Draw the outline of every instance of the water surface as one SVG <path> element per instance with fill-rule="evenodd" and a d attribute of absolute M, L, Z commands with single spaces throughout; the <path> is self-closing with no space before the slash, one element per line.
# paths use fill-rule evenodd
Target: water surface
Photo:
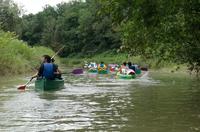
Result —
<path fill-rule="evenodd" d="M 17 85 L 22 82 L 12 82 L 2 83 L 0 87 L 0 132 L 20 132 L 24 131 L 31 132 L 56 131 L 104 131 L 149 132 L 194 132 L 200 131 L 200 83 L 198 80 L 176 74 L 167 74 L 154 72 L 152 73 L 146 74 L 141 78 L 133 80 L 117 80 L 113 77 L 107 76 L 102 76 L 98 77 L 91 75 L 74 76 L 70 75 L 65 76 L 65 88 L 60 90 L 47 92 L 34 90 L 34 84 L 32 84 L 24 91 L 17 91 Z"/>

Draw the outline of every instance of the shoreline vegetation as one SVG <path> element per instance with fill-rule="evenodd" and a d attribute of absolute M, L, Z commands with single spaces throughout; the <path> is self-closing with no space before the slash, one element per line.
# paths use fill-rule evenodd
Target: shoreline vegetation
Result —
<path fill-rule="evenodd" d="M 29 75 L 28 73 L 32 73 L 36 70 L 39 65 L 40 58 L 43 54 L 47 54 L 52 55 L 56 53 L 52 50 L 46 47 L 38 46 L 31 47 L 25 42 L 21 40 L 18 40 L 16 35 L 13 33 L 0 31 L 0 52 L 1 50 L 0 63 L 1 63 L 0 72 L 2 73 L 2 77 L 0 79 L 7 76 L 14 75 Z M 143 67 L 146 67 L 154 71 L 159 71 L 171 73 L 177 72 L 184 73 L 189 73 L 186 65 L 178 65 L 174 63 L 170 62 L 162 61 L 154 59 L 150 59 L 146 60 L 144 59 L 140 56 L 128 56 L 128 54 L 124 53 L 117 53 L 117 51 L 112 50 L 114 51 L 107 51 L 103 53 L 85 57 L 75 56 L 73 56 L 69 58 L 56 58 L 57 62 L 58 63 L 68 67 L 72 67 L 75 68 L 79 67 L 83 67 L 84 63 L 84 61 L 91 62 L 95 61 L 95 62 L 99 63 L 102 61 L 108 64 L 114 63 L 121 64 L 125 61 L 130 61 L 134 63 L 138 64 Z"/>
<path fill-rule="evenodd" d="M 17 39 L 17 36 L 13 33 L 0 31 L 0 54 L 1 52 L 0 59 L 0 65 L 1 63 L 0 71 L 2 76 L 16 75 L 21 74 L 26 74 L 29 72 L 34 72 L 40 64 L 40 57 L 44 54 L 54 55 L 54 51 L 46 47 L 38 46 L 31 47 L 25 42 Z"/>

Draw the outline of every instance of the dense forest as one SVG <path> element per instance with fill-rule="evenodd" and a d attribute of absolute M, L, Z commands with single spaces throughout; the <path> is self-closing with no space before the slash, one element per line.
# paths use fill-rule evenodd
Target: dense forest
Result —
<path fill-rule="evenodd" d="M 119 25 L 122 32 L 121 41 L 122 39 L 122 48 L 128 51 L 133 55 L 141 55 L 146 58 L 159 58 L 160 61 L 165 60 L 169 61 L 173 61 L 177 63 L 185 63 L 189 64 L 190 70 L 194 70 L 199 73 L 200 67 L 200 44 L 199 40 L 200 32 L 200 0 L 194 0 L 171 1 L 156 0 L 152 1 L 148 0 L 111 0 L 109 1 L 105 0 L 101 0 L 102 6 L 102 12 L 109 13 L 115 23 L 115 24 Z"/>
<path fill-rule="evenodd" d="M 112 25 L 111 17 L 108 15 L 101 15 L 103 16 L 98 15 L 99 9 L 99 4 L 92 0 L 85 2 L 80 2 L 62 3 L 57 5 L 56 7 L 46 6 L 43 11 L 36 14 L 23 15 L 22 17 L 16 17 L 20 10 L 17 11 L 17 7 L 11 2 L 12 7 L 12 20 L 5 20 L 8 22 L 3 23 L 4 30 L 15 31 L 19 38 L 27 42 L 32 46 L 37 45 L 41 45 L 45 46 L 50 47 L 56 50 L 65 44 L 65 50 L 62 56 L 84 55 L 87 54 L 99 53 L 109 49 L 119 49 L 121 41 L 119 35 L 119 33 L 115 31 Z M 2 14 L 6 13 L 6 8 Z M 9 15 L 10 9 L 7 9 Z M 4 16 L 7 18 L 9 16 Z"/>
<path fill-rule="evenodd" d="M 200 71 L 200 45 L 199 41 L 200 31 L 200 4 L 199 0 L 186 0 L 178 1 L 168 0 L 170 1 L 156 0 L 153 1 L 147 0 L 96 0 L 74 1 L 69 3 L 61 3 L 54 7 L 47 5 L 41 13 L 24 15 L 22 10 L 14 3 L 10 0 L 0 0 L 0 28 L 5 31 L 15 32 L 17 34 L 19 39 L 26 41 L 30 46 L 40 45 L 52 48 L 52 49 L 56 50 L 63 45 L 66 45 L 64 52 L 60 55 L 64 57 L 75 56 L 82 57 L 108 51 L 116 52 L 117 51 L 122 51 L 134 56 L 140 56 L 145 59 L 157 58 L 158 62 L 166 61 L 181 64 L 188 64 L 189 69 L 198 72 Z"/>

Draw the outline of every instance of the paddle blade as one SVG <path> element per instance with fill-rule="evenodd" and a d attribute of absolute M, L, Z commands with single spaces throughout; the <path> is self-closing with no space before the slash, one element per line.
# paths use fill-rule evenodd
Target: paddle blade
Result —
<path fill-rule="evenodd" d="M 75 69 L 71 72 L 74 74 L 83 74 L 83 69 Z"/>
<path fill-rule="evenodd" d="M 27 85 L 21 85 L 23 86 L 19 86 L 18 89 L 19 90 L 25 90 L 26 86 Z"/>

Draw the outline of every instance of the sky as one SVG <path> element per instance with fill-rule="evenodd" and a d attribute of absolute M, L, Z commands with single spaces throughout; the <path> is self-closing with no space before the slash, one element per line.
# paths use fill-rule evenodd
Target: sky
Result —
<path fill-rule="evenodd" d="M 64 2 L 68 2 L 72 0 L 12 0 L 20 6 L 22 6 L 24 11 L 25 11 L 25 14 L 33 13 L 34 14 L 40 11 L 42 11 L 44 6 L 48 4 L 49 5 L 54 6 L 59 3 Z"/>

